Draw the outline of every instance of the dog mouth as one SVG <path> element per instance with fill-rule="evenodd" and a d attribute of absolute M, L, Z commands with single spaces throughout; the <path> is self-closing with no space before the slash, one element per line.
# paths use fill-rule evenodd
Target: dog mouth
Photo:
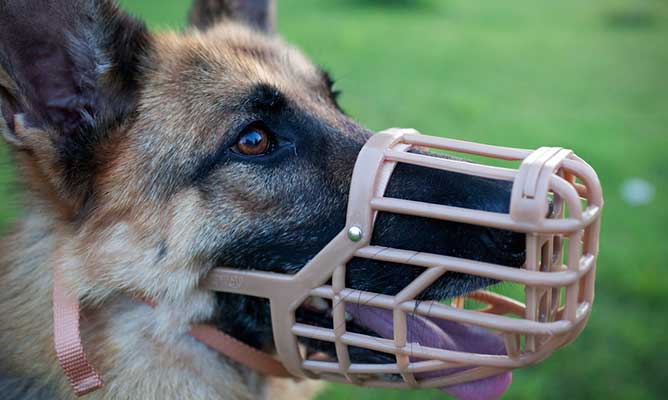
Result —
<path fill-rule="evenodd" d="M 410 313 L 406 315 L 407 331 L 407 342 L 409 346 L 438 348 L 443 350 L 490 355 L 507 355 L 503 338 L 483 328 L 450 321 L 429 318 Z M 346 303 L 345 308 L 346 329 L 350 332 L 364 334 L 384 339 L 392 340 L 394 335 L 393 311 L 356 303 Z M 492 400 L 500 398 L 508 389 L 512 380 L 512 372 L 505 372 L 499 375 L 465 383 L 442 387 L 441 390 L 452 396 L 461 400 Z M 298 313 L 298 319 L 313 322 L 318 321 L 317 325 L 330 324 L 334 305 L 328 300 L 311 297 L 303 305 Z M 364 349 L 350 348 L 350 357 L 352 362 L 394 364 L 397 360 L 392 355 Z M 306 342 L 310 355 L 320 359 L 335 360 L 336 353 L 333 347 L 322 342 Z M 415 377 L 418 381 L 449 376 L 470 369 L 465 367 L 461 367 L 432 372 L 416 372 Z M 417 357 L 410 357 L 411 362 L 425 361 Z M 396 380 L 402 379 L 397 375 Z"/>

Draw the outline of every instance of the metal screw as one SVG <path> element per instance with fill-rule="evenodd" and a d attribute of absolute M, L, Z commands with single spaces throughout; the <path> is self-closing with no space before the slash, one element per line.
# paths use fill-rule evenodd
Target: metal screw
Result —
<path fill-rule="evenodd" d="M 361 228 L 357 226 L 354 226 L 349 229 L 348 233 L 348 237 L 351 241 L 355 242 L 359 242 L 363 237 L 363 232 Z"/>

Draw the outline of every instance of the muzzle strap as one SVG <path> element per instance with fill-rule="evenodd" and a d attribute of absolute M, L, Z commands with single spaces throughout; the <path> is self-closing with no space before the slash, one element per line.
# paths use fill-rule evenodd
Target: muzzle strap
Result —
<path fill-rule="evenodd" d="M 192 337 L 222 355 L 262 375 L 280 378 L 296 378 L 284 366 L 280 361 L 270 354 L 263 352 L 252 347 L 218 329 L 214 325 L 199 324 L 192 327 L 189 333 Z M 154 309 L 157 307 L 156 303 L 144 297 L 139 299 Z"/>
<path fill-rule="evenodd" d="M 77 396 L 83 396 L 103 387 L 103 382 L 100 376 L 90 363 L 84 349 L 80 332 L 80 308 L 78 300 L 74 295 L 66 290 L 58 271 L 54 267 L 53 280 L 53 308 L 54 342 L 57 359 Z"/>
<path fill-rule="evenodd" d="M 252 347 L 221 331 L 210 325 L 197 325 L 192 328 L 190 332 L 191 336 L 214 350 L 230 359 L 251 369 L 263 375 L 282 378 L 288 378 L 293 377 L 286 369 L 283 364 L 271 355 L 260 351 Z"/>

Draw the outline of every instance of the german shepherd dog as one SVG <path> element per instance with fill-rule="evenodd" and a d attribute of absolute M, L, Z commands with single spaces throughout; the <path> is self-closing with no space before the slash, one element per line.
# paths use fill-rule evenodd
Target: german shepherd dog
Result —
<path fill-rule="evenodd" d="M 108 399 L 236 399 L 307 397 L 308 387 L 295 395 L 284 382 L 279 384 L 229 360 L 193 339 L 188 333 L 191 324 L 206 322 L 261 350 L 271 352 L 273 343 L 268 305 L 260 299 L 210 292 L 200 288 L 200 282 L 214 266 L 296 273 L 344 227 L 350 180 L 357 154 L 372 133 L 347 116 L 339 106 L 331 77 L 275 34 L 274 5 L 271 0 L 196 0 L 191 9 L 188 28 L 183 32 L 153 33 L 110 0 L 0 0 L 0 127 L 24 186 L 24 215 L 13 232 L 0 243 L 0 399 L 74 398 L 53 352 L 51 291 L 52 271 L 58 266 L 68 287 L 82 302 L 82 335 L 92 363 L 102 374 L 107 386 L 89 397 Z M 375 227 L 374 244 L 456 256 L 514 266 L 523 264 L 524 235 L 486 228 L 381 213 Z M 511 187 L 506 183 L 404 165 L 398 167 L 387 190 L 394 197 L 500 212 L 507 211 Z M 354 259 L 348 266 L 348 287 L 394 295 L 420 274 L 419 268 Z M 419 297 L 440 300 L 493 284 L 491 280 L 449 272 Z M 318 307 L 299 309 L 298 318 L 311 324 L 327 324 Z M 385 355 L 360 348 L 351 354 L 357 362 L 387 361 Z M 303 345 L 312 352 L 334 352 L 326 344 L 310 340 Z M 149 298 L 159 305 L 154 309 L 137 299 Z M 364 333 L 366 328 L 351 323 L 352 329 Z"/>

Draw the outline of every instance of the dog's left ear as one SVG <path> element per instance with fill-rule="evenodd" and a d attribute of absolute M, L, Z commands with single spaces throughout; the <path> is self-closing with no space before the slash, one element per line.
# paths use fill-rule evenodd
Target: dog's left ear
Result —
<path fill-rule="evenodd" d="M 94 174 L 100 145 L 136 108 L 137 97 L 140 90 L 141 61 L 150 46 L 150 37 L 145 25 L 122 12 L 113 0 L 1 0 L 0 6 L 0 130 L 7 141 L 17 149 L 19 169 L 30 171 L 28 180 L 40 177 L 38 186 L 51 185 L 51 191 L 76 203 L 87 189 L 86 184 Z"/>
<path fill-rule="evenodd" d="M 201 30 L 205 30 L 223 20 L 228 19 L 242 22 L 267 33 L 274 33 L 276 28 L 276 4 L 275 0 L 195 0 L 191 9 L 189 16 L 189 21 L 191 25 Z"/>

